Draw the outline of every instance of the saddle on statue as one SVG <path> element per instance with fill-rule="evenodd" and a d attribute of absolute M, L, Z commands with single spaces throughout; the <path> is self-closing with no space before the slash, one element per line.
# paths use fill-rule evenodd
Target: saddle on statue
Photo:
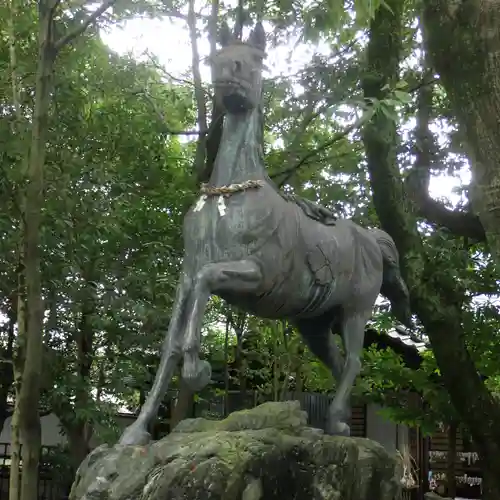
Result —
<path fill-rule="evenodd" d="M 297 204 L 302 210 L 307 217 L 328 226 L 333 226 L 336 224 L 337 218 L 333 212 L 321 205 L 304 198 L 302 198 L 296 195 L 289 195 L 281 193 L 284 199 L 290 202 Z"/>

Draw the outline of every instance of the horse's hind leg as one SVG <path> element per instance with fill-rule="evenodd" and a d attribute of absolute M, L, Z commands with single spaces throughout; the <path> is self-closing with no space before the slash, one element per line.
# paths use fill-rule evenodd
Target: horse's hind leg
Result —
<path fill-rule="evenodd" d="M 342 355 L 331 331 L 332 320 L 330 315 L 325 315 L 320 317 L 300 320 L 296 321 L 296 325 L 300 332 L 305 342 L 313 354 L 330 370 L 337 381 L 340 381 L 344 364 Z"/>
<path fill-rule="evenodd" d="M 135 421 L 125 429 L 119 440 L 119 444 L 126 445 L 146 445 L 150 438 L 147 428 L 149 423 L 156 417 L 160 404 L 164 397 L 171 379 L 182 355 L 183 325 L 186 318 L 186 309 L 191 283 L 189 277 L 183 273 L 176 291 L 176 298 L 173 306 L 170 324 L 163 343 L 160 363 L 158 367 L 153 385 L 142 407 L 139 415 Z"/>
<path fill-rule="evenodd" d="M 350 395 L 355 381 L 361 369 L 361 363 L 360 359 L 364 343 L 365 327 L 371 315 L 371 309 L 362 311 L 343 310 L 341 329 L 346 358 L 344 367 L 340 381 L 334 398 L 331 404 L 328 412 L 327 433 L 333 435 L 349 435 L 350 431 L 347 421 L 350 416 Z"/>

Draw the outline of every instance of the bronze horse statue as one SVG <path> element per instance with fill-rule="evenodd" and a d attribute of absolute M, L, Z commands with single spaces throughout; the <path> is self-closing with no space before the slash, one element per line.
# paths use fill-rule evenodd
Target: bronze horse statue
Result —
<path fill-rule="evenodd" d="M 209 183 L 203 186 L 200 198 L 190 209 L 185 218 L 183 229 L 185 250 L 182 269 L 168 332 L 163 345 L 161 360 L 154 383 L 136 421 L 125 430 L 120 440 L 121 444 L 145 444 L 150 438 L 146 427 L 156 415 L 179 360 L 184 357 L 182 376 L 195 391 L 209 383 L 211 375 L 210 364 L 199 359 L 202 323 L 208 300 L 213 293 L 229 303 L 260 317 L 286 319 L 297 327 L 309 348 L 332 372 L 338 383 L 337 390 L 328 412 L 326 430 L 330 434 L 349 435 L 350 393 L 361 366 L 360 358 L 364 340 L 364 331 L 380 291 L 390 300 L 394 316 L 407 325 L 410 320 L 408 290 L 400 274 L 398 253 L 391 237 L 379 229 L 365 229 L 347 219 L 326 223 L 308 213 L 311 209 L 284 197 L 270 179 L 264 166 L 261 122 L 262 74 L 266 40 L 262 25 L 258 23 L 246 41 L 227 40 L 214 59 L 216 96 L 225 108 L 223 135 Z M 345 361 L 334 341 L 332 333 L 340 333 L 345 349 Z"/>

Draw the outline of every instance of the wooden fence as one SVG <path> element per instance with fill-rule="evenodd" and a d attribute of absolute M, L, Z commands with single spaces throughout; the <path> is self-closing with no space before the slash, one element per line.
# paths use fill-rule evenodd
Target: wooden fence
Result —
<path fill-rule="evenodd" d="M 265 401 L 271 399 L 265 396 L 252 391 L 243 394 L 237 391 L 233 391 L 226 395 L 209 396 L 210 398 L 200 400 L 194 407 L 194 412 L 193 416 L 217 419 L 222 418 L 228 414 L 241 409 L 251 408 Z M 284 394 L 284 400 L 298 400 L 303 410 L 307 412 L 308 416 L 308 424 L 313 427 L 323 429 L 325 428 L 325 419 L 329 405 L 334 397 L 331 395 L 315 393 L 304 393 L 288 392 Z M 351 421 L 350 419 L 351 435 L 354 437 L 366 437 L 366 405 L 362 404 L 354 404 L 352 408 Z"/>
<path fill-rule="evenodd" d="M 480 499 L 482 495 L 482 476 L 481 469 L 479 465 L 479 456 L 471 447 L 470 443 L 462 437 L 462 432 L 458 428 L 456 439 L 456 452 L 455 467 L 457 496 L 469 499 Z M 443 430 L 432 435 L 429 440 L 427 463 L 433 478 L 439 483 L 446 484 L 447 466 L 448 458 L 449 442 L 447 433 Z"/>

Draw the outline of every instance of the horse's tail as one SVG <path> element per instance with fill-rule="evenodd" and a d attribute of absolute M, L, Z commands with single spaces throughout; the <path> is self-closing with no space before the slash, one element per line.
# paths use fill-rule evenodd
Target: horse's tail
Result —
<path fill-rule="evenodd" d="M 392 238 L 385 232 L 379 229 L 371 229 L 381 250 L 383 258 L 383 283 L 381 289 L 381 293 L 391 302 L 391 311 L 395 318 L 410 329 L 414 326 L 411 318 L 411 313 L 409 292 L 406 284 L 401 275 L 399 264 L 399 255 L 395 244 Z"/>

